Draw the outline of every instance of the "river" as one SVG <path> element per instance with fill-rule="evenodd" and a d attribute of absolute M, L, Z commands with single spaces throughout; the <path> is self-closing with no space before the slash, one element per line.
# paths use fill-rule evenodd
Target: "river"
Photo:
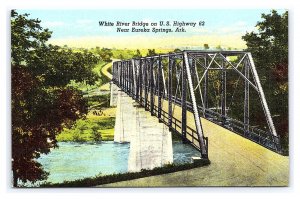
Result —
<path fill-rule="evenodd" d="M 52 149 L 50 153 L 46 155 L 42 155 L 38 160 L 49 174 L 47 182 L 58 183 L 65 181 L 69 181 L 99 175 L 104 175 L 116 173 L 123 173 L 128 171 L 128 159 L 130 147 L 129 143 L 122 144 L 111 141 L 105 141 L 100 143 L 85 143 L 63 142 L 58 142 L 59 148 Z M 178 164 L 190 162 L 192 156 L 199 156 L 199 152 L 191 146 L 187 144 L 184 144 L 180 141 L 172 141 L 173 149 L 173 163 Z"/>

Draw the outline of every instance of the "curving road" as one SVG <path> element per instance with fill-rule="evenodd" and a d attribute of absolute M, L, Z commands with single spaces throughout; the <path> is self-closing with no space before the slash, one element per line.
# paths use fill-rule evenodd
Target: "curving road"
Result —
<path fill-rule="evenodd" d="M 114 61 L 118 61 L 118 59 L 113 59 L 112 62 L 107 63 L 103 68 L 102 66 L 101 73 L 107 77 L 111 80 L 112 80 L 112 74 L 108 72 L 108 69 L 111 68 Z M 110 90 L 110 86 L 109 83 L 107 83 L 103 85 L 100 88 L 100 90 L 104 91 L 108 91 Z"/>
<path fill-rule="evenodd" d="M 112 73 L 111 75 L 108 71 L 108 69 L 112 67 L 112 63 L 114 62 L 111 62 L 107 63 L 103 68 L 102 66 L 101 72 L 104 76 L 108 77 L 111 81 L 112 78 Z M 109 91 L 110 89 L 110 84 L 109 82 L 105 84 L 102 85 L 102 87 L 101 85 L 99 89 L 102 91 Z"/>
<path fill-rule="evenodd" d="M 102 74 L 103 74 L 111 80 L 112 78 L 112 73 L 111 75 L 108 71 L 108 69 L 112 67 L 112 63 L 114 62 L 110 62 L 103 67 L 102 68 L 101 70 Z"/>

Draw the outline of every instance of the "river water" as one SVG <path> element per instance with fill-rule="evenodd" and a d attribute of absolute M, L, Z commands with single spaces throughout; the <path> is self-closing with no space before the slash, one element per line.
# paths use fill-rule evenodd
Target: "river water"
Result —
<path fill-rule="evenodd" d="M 128 159 L 130 147 L 129 143 L 122 144 L 111 141 L 105 141 L 100 143 L 83 143 L 61 142 L 58 143 L 59 147 L 54 149 L 47 155 L 42 155 L 38 160 L 43 166 L 46 171 L 50 173 L 48 177 L 47 182 L 57 183 L 65 181 L 69 181 L 89 177 L 93 177 L 97 175 L 104 175 L 116 173 L 123 173 L 128 171 Z M 190 162 L 192 156 L 199 156 L 199 152 L 191 146 L 187 144 L 184 144 L 180 141 L 172 141 L 173 149 L 173 163 L 178 164 Z"/>

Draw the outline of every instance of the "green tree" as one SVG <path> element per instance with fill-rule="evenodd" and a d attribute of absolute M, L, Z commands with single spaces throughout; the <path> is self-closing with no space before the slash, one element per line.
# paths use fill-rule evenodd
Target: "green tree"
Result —
<path fill-rule="evenodd" d="M 147 57 L 148 56 L 153 56 L 157 55 L 157 52 L 156 54 L 155 49 L 148 49 Z"/>
<path fill-rule="evenodd" d="M 208 44 L 204 44 L 204 49 L 207 50 L 209 49 L 209 45 Z"/>
<path fill-rule="evenodd" d="M 118 58 L 121 60 L 124 60 L 124 58 L 123 54 L 119 54 Z"/>
<path fill-rule="evenodd" d="M 51 36 L 52 32 L 47 29 L 43 29 L 40 25 L 41 20 L 35 19 L 27 19 L 29 14 L 20 15 L 14 10 L 12 10 L 11 15 L 12 18 L 11 23 L 11 40 L 12 46 L 11 50 L 12 62 L 13 65 L 18 65 L 30 62 L 31 60 L 35 58 L 36 54 L 35 53 L 37 50 L 41 52 L 47 50 L 46 42 Z"/>
<path fill-rule="evenodd" d="M 46 178 L 47 174 L 36 160 L 41 154 L 50 152 L 50 148 L 55 147 L 56 145 L 56 136 L 63 128 L 71 125 L 71 122 L 83 116 L 83 114 L 87 112 L 86 105 L 86 101 L 82 98 L 82 94 L 72 88 L 45 88 L 42 83 L 42 80 L 32 75 L 28 69 L 24 67 L 15 67 L 12 70 L 12 149 L 12 166 L 14 181 L 14 186 L 17 186 L 18 179 L 24 182 L 29 181 L 35 182 L 37 180 L 41 180 Z"/>
<path fill-rule="evenodd" d="M 217 45 L 216 48 L 218 50 L 222 50 L 222 49 L 221 45 Z"/>
<path fill-rule="evenodd" d="M 175 53 L 180 52 L 181 52 L 181 50 L 177 48 L 175 49 L 174 50 Z"/>
<path fill-rule="evenodd" d="M 261 14 L 262 20 L 256 24 L 258 31 L 247 33 L 242 37 L 246 42 L 247 48 L 246 50 L 252 53 L 266 96 L 268 100 L 269 106 L 273 115 L 279 115 L 279 117 L 275 117 L 274 122 L 277 130 L 282 139 L 283 144 L 286 149 L 288 148 L 288 13 L 287 11 L 280 15 L 276 10 L 272 10 L 270 14 Z"/>
<path fill-rule="evenodd" d="M 46 154 L 50 152 L 50 148 L 57 146 L 56 136 L 65 127 L 70 127 L 75 120 L 84 116 L 87 111 L 87 102 L 85 101 L 81 92 L 71 87 L 66 86 L 70 80 L 94 82 L 96 77 L 91 73 L 92 65 L 99 60 L 87 52 L 85 53 L 74 53 L 70 50 L 66 50 L 59 47 L 45 44 L 51 36 L 51 32 L 47 29 L 43 29 L 40 25 L 41 20 L 35 19 L 28 19 L 28 14 L 19 15 L 14 9 L 11 13 L 11 48 L 12 98 L 11 104 L 12 108 L 12 168 L 13 172 L 14 186 L 18 186 L 18 181 L 26 182 L 27 181 L 35 182 L 46 178 L 47 174 L 36 160 L 42 153 Z"/>
<path fill-rule="evenodd" d="M 112 59 L 113 54 L 111 49 L 105 48 L 100 49 L 102 50 L 97 50 L 98 53 L 103 61 L 107 62 L 111 62 L 112 61 L 111 57 Z"/>
<path fill-rule="evenodd" d="M 142 57 L 142 55 L 139 49 L 137 49 L 135 55 L 134 53 L 133 58 L 138 58 Z"/>
<path fill-rule="evenodd" d="M 61 47 L 49 45 L 48 49 L 48 53 L 45 58 L 44 56 L 43 65 L 38 65 L 39 60 L 32 64 L 35 68 L 32 68 L 32 72 L 36 75 L 42 75 L 45 79 L 44 83 L 50 86 L 64 86 L 68 84 L 72 80 L 79 82 L 87 81 L 87 84 L 93 84 L 97 80 L 98 76 L 92 70 L 99 60 L 96 56 L 89 52 L 73 52 L 70 50 L 59 49 Z"/>

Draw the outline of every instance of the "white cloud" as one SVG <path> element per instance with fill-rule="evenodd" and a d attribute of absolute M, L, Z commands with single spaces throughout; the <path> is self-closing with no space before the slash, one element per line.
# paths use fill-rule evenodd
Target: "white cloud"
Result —
<path fill-rule="evenodd" d="M 43 21 L 45 22 L 41 22 L 43 27 L 49 27 L 47 28 L 56 27 L 63 26 L 66 24 L 64 22 L 60 21 Z"/>

